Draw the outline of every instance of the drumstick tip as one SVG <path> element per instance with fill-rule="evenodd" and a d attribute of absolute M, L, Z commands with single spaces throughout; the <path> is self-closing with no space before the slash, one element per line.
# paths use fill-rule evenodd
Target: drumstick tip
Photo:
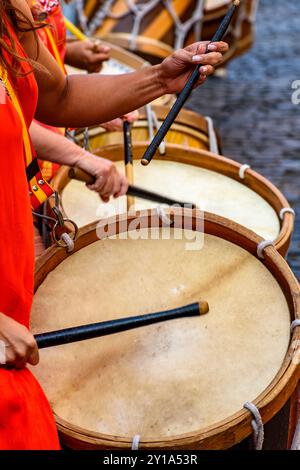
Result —
<path fill-rule="evenodd" d="M 234 0 L 233 5 L 234 3 L 234 6 L 238 7 L 240 4 L 240 0 Z"/>
<path fill-rule="evenodd" d="M 149 163 L 150 162 L 146 159 L 142 159 L 141 162 L 141 163 L 143 166 L 147 166 Z"/>
<path fill-rule="evenodd" d="M 209 311 L 209 305 L 207 301 L 200 301 L 199 304 L 199 314 L 202 315 L 207 314 Z"/>

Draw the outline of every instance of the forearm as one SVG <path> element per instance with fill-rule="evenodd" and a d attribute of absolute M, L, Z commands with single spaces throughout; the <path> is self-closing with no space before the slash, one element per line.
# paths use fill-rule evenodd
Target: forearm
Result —
<path fill-rule="evenodd" d="M 57 134 L 35 122 L 33 122 L 30 128 L 30 134 L 33 144 L 38 156 L 41 160 L 45 160 L 61 164 L 62 165 L 77 166 L 79 160 L 84 154 L 84 150 L 62 135 Z"/>
<path fill-rule="evenodd" d="M 67 84 L 56 107 L 56 111 L 52 116 L 49 112 L 49 95 L 40 95 L 37 117 L 41 121 L 58 126 L 78 127 L 89 126 L 109 121 L 134 110 L 139 108 L 160 96 L 164 93 L 164 88 L 159 79 L 158 66 L 146 68 L 134 73 L 115 76 L 102 76 L 98 74 L 69 76 Z M 57 95 L 53 95 L 53 100 L 57 99 Z"/>

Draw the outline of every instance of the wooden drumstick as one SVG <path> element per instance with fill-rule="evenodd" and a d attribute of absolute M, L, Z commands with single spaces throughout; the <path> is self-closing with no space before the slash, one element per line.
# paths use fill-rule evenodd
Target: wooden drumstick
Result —
<path fill-rule="evenodd" d="M 188 80 L 186 84 L 158 131 L 143 156 L 141 162 L 144 166 L 148 165 L 152 159 L 162 141 L 166 135 L 192 91 L 200 77 L 200 72 L 201 64 L 198 64 Z M 216 42 L 221 41 L 227 30 L 232 19 L 236 9 L 240 5 L 240 0 L 234 0 L 227 13 L 213 37 L 211 42 Z"/>
<path fill-rule="evenodd" d="M 59 330 L 35 335 L 35 339 L 39 349 L 66 344 L 100 337 L 117 333 L 168 320 L 194 316 L 203 315 L 209 312 L 209 304 L 205 301 L 191 304 L 182 307 L 160 312 L 108 321 Z"/>
<path fill-rule="evenodd" d="M 133 171 L 133 161 L 132 148 L 131 129 L 131 125 L 128 121 L 124 120 L 123 124 L 124 146 L 124 154 L 125 172 L 129 185 L 133 185 L 134 180 Z M 127 212 L 134 204 L 134 198 L 127 194 Z"/>
<path fill-rule="evenodd" d="M 127 191 L 127 195 L 147 200 L 156 202 L 160 204 L 165 204 L 171 206 L 176 205 L 180 207 L 184 207 L 194 209 L 198 208 L 196 205 L 191 203 L 179 201 L 164 196 L 145 189 L 134 186 L 129 186 Z M 84 182 L 88 184 L 92 184 L 96 181 L 93 176 L 85 172 L 85 171 L 74 168 L 70 168 L 68 174 L 69 178 Z"/>

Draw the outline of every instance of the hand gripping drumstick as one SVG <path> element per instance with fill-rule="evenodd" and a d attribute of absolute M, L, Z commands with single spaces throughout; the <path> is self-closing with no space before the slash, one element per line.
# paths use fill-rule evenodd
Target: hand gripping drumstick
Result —
<path fill-rule="evenodd" d="M 123 125 L 124 147 L 124 154 L 125 172 L 129 185 L 133 185 L 134 180 L 133 171 L 133 161 L 132 148 L 131 129 L 131 125 L 128 121 L 124 120 Z M 133 206 L 134 202 L 134 198 L 127 194 L 127 212 Z"/>
<path fill-rule="evenodd" d="M 143 156 L 141 162 L 144 166 L 148 165 L 152 159 L 159 146 L 177 117 L 180 111 L 189 97 L 200 76 L 200 70 L 201 64 L 198 64 L 188 80 L 186 84 L 158 131 Z M 234 0 L 227 13 L 213 37 L 211 42 L 216 42 L 221 41 L 225 34 L 236 10 L 240 3 L 240 0 Z"/>
<path fill-rule="evenodd" d="M 144 189 L 134 186 L 129 185 L 128 189 L 127 194 L 128 195 L 139 198 L 156 202 L 160 204 L 165 204 L 171 206 L 176 205 L 180 207 L 187 208 L 196 209 L 196 205 L 191 203 L 178 201 Z M 82 170 L 71 168 L 68 174 L 69 178 L 84 182 L 92 185 L 95 181 L 94 177 Z"/>
<path fill-rule="evenodd" d="M 39 348 L 39 349 L 71 343 L 100 337 L 117 333 L 168 320 L 207 314 L 209 310 L 208 302 L 202 300 L 202 302 L 190 304 L 183 307 L 161 312 L 132 317 L 128 317 L 120 319 L 91 324 L 35 335 L 35 339 Z"/>

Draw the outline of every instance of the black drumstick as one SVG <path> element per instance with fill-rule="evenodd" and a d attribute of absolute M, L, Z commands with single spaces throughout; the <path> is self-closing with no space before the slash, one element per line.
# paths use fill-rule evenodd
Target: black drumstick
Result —
<path fill-rule="evenodd" d="M 186 84 L 158 131 L 143 156 L 141 162 L 145 166 L 149 164 L 161 143 L 190 95 L 200 76 L 200 72 L 201 64 L 198 64 L 188 80 Z M 217 42 L 222 40 L 228 28 L 236 9 L 240 5 L 240 0 L 234 0 L 227 13 L 213 37 L 211 42 Z"/>
<path fill-rule="evenodd" d="M 187 202 L 178 201 L 173 199 L 145 189 L 134 186 L 129 185 L 127 195 L 139 198 L 156 202 L 160 204 L 165 204 L 171 206 L 176 205 L 180 207 L 195 209 L 197 205 Z M 94 177 L 84 171 L 75 168 L 71 168 L 68 174 L 71 179 L 75 179 L 79 181 L 85 182 L 89 184 L 94 184 Z"/>
<path fill-rule="evenodd" d="M 86 340 L 100 337 L 117 333 L 168 320 L 207 314 L 210 308 L 205 300 L 182 307 L 170 310 L 138 316 L 130 317 L 97 323 L 59 330 L 35 335 L 35 339 L 39 349 L 66 344 Z"/>

